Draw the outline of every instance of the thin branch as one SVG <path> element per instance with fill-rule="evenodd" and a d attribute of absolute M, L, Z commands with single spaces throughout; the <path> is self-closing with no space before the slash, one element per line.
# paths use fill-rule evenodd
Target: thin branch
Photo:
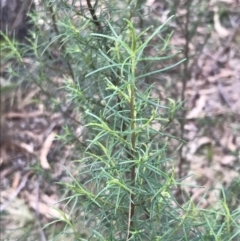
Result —
<path fill-rule="evenodd" d="M 184 109 L 185 105 L 184 103 L 185 99 L 185 97 L 186 85 L 189 78 L 189 65 L 188 67 L 189 61 L 189 54 L 190 34 L 189 30 L 190 18 L 190 13 L 191 1 L 189 0 L 186 1 L 187 10 L 185 19 L 186 21 L 184 27 L 185 40 L 184 53 L 184 57 L 186 60 L 184 63 L 183 75 L 182 82 L 181 101 L 183 103 L 182 109 L 183 107 L 182 119 L 180 123 L 180 131 L 181 133 L 179 138 L 183 140 L 184 136 L 184 132 L 185 120 L 186 110 Z M 182 144 L 179 150 L 180 159 L 179 164 L 179 166 L 178 175 L 181 180 L 183 169 L 182 171 L 185 160 L 183 156 L 183 144 Z"/>
<path fill-rule="evenodd" d="M 94 7 L 93 8 L 91 3 L 90 0 L 87 0 L 87 2 L 88 8 L 93 20 L 93 22 L 99 30 L 102 30 L 102 27 L 98 18 L 96 14 L 96 11 Z"/>
<path fill-rule="evenodd" d="M 56 13 L 53 9 L 53 7 L 50 3 L 49 7 L 48 7 L 50 12 L 53 25 L 54 30 L 57 35 L 61 37 L 59 39 L 59 43 L 62 43 L 63 41 L 62 48 L 64 53 L 67 54 L 68 54 L 66 50 L 65 44 L 63 40 L 62 42 L 62 37 L 60 35 L 60 32 L 57 25 L 57 17 Z M 74 72 L 72 68 L 70 62 L 69 64 L 68 58 L 66 58 L 67 60 L 67 65 L 72 79 L 74 79 Z"/>

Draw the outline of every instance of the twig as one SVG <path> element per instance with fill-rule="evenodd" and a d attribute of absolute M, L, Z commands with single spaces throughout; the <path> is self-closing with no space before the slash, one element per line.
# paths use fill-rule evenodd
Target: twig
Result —
<path fill-rule="evenodd" d="M 131 195 L 130 193 L 129 207 L 128 215 L 128 219 L 127 232 L 126 241 L 128 241 L 130 236 L 131 236 L 130 234 L 131 222 L 131 218 L 132 220 L 131 215 L 131 210 L 130 212 L 131 208 Z"/>
<path fill-rule="evenodd" d="M 99 30 L 102 30 L 102 27 L 97 17 L 96 12 L 94 7 L 92 7 L 92 5 L 90 1 L 91 0 L 87 0 L 87 2 L 88 8 L 93 20 L 93 22 Z"/>
<path fill-rule="evenodd" d="M 184 135 L 184 130 L 185 122 L 186 110 L 184 110 L 185 104 L 184 106 L 185 95 L 186 85 L 189 78 L 189 70 L 188 66 L 189 60 L 189 52 L 190 34 L 189 30 L 190 18 L 190 13 L 191 1 L 189 0 L 186 1 L 187 9 L 186 18 L 186 22 L 184 26 L 185 41 L 186 41 L 184 49 L 184 58 L 187 60 L 184 62 L 184 66 L 182 82 L 181 101 L 183 106 L 181 107 L 183 108 L 182 119 L 180 123 L 180 132 L 181 130 L 180 139 L 182 139 L 183 141 Z M 179 150 L 180 159 L 179 164 L 179 166 L 178 175 L 181 180 L 183 169 L 182 171 L 185 160 L 183 156 L 183 144 L 182 144 Z"/>
<path fill-rule="evenodd" d="M 234 111 L 232 107 L 231 103 L 228 97 L 227 97 L 223 87 L 219 80 L 217 80 L 217 84 L 219 84 L 217 86 L 220 94 L 222 98 L 230 108 L 234 113 Z"/>
<path fill-rule="evenodd" d="M 23 14 L 25 10 L 26 6 L 30 6 L 33 4 L 29 4 L 33 1 L 31 0 L 27 0 L 29 1 L 24 1 L 24 2 L 19 9 L 16 15 L 15 16 L 10 32 L 10 36 L 19 23 L 21 18 L 23 17 Z"/>
<path fill-rule="evenodd" d="M 51 14 L 51 17 L 53 24 L 54 29 L 56 34 L 60 36 L 59 41 L 59 43 L 63 42 L 62 47 L 64 53 L 67 54 L 68 54 L 66 50 L 65 44 L 63 40 L 62 42 L 62 38 L 59 33 L 60 33 L 58 29 L 57 22 L 57 16 L 54 10 L 53 9 L 52 5 L 50 4 L 49 6 L 49 10 Z M 74 72 L 72 68 L 70 63 L 69 62 L 67 58 L 67 65 L 70 72 L 71 77 L 72 77 L 73 80 L 74 78 Z"/>
<path fill-rule="evenodd" d="M 42 229 L 40 223 L 41 225 L 39 217 L 39 183 L 41 180 L 41 176 L 38 176 L 38 182 L 36 184 L 36 210 L 35 208 L 36 219 L 38 227 L 38 228 L 40 235 L 42 241 L 47 241 L 46 237 Z"/>
<path fill-rule="evenodd" d="M 0 205 L 0 212 L 1 212 L 7 208 L 17 196 L 20 192 L 25 186 L 28 179 L 28 175 L 31 173 L 27 173 L 29 174 L 26 174 L 23 178 L 21 182 L 17 188 L 11 195 L 9 198 L 9 200 L 4 204 Z"/>

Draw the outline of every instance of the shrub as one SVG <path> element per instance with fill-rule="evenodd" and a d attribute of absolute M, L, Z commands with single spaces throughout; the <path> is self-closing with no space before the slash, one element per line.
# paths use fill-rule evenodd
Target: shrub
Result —
<path fill-rule="evenodd" d="M 59 210 L 66 227 L 60 235 L 67 235 L 70 228 L 76 240 L 217 240 L 235 240 L 239 234 L 238 227 L 239 212 L 229 210 L 224 194 L 217 210 L 202 210 L 192 202 L 188 193 L 182 206 L 178 203 L 174 194 L 182 182 L 175 177 L 174 161 L 166 155 L 169 140 L 178 138 L 169 134 L 170 125 L 175 119 L 176 112 L 181 108 L 181 104 L 170 98 L 163 100 L 153 94 L 153 86 L 145 79 L 177 66 L 185 60 L 168 66 L 168 60 L 178 53 L 169 45 L 170 33 L 166 34 L 167 25 L 174 16 L 170 17 L 166 23 L 154 28 L 141 29 L 142 11 L 142 1 L 132 1 L 120 2 L 110 1 L 96 2 L 93 7 L 89 0 L 77 7 L 75 0 L 70 3 L 63 1 L 44 1 L 42 13 L 31 14 L 35 26 L 28 45 L 24 44 L 17 52 L 18 60 L 26 76 L 41 88 L 49 98 L 50 105 L 54 108 L 59 108 L 64 114 L 75 113 L 81 118 L 74 120 L 82 128 L 81 137 L 76 135 L 74 126 L 66 127 L 65 133 L 58 138 L 75 145 L 74 156 L 78 175 L 69 174 L 73 182 L 61 183 L 68 191 L 65 200 L 70 208 L 69 217 Z M 35 68 L 31 73 L 21 56 L 29 57 L 35 59 Z M 51 77 L 58 77 L 65 80 L 60 86 L 52 81 Z M 71 103 L 66 112 L 62 108 L 64 101 Z M 44 20 L 43 26 L 36 25 L 40 17 Z M 87 231 L 84 238 L 81 231 L 86 227 Z M 79 225 L 79 219 L 83 220 L 84 227 Z M 13 52 L 14 47 L 9 45 Z M 60 221 L 56 220 L 50 224 Z"/>

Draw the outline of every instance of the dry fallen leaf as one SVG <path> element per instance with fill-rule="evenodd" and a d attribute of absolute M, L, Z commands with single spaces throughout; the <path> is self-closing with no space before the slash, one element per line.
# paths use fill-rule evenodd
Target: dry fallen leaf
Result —
<path fill-rule="evenodd" d="M 20 110 L 24 108 L 25 106 L 30 104 L 32 100 L 33 97 L 36 96 L 36 95 L 39 91 L 40 89 L 37 88 L 33 90 L 28 93 L 27 96 L 18 103 L 18 110 Z"/>
<path fill-rule="evenodd" d="M 37 201 L 36 195 L 32 194 L 28 194 L 27 197 L 30 206 L 37 212 L 46 217 L 51 219 L 54 218 L 62 219 L 62 214 L 61 216 L 60 212 L 65 215 L 66 218 L 69 218 L 69 215 L 63 212 L 62 209 L 59 213 L 58 204 L 58 200 L 55 199 L 55 197 L 52 197 L 45 195 L 44 200 L 39 200 Z M 43 202 L 46 201 L 47 201 L 47 203 Z"/>
<path fill-rule="evenodd" d="M 227 165 L 232 166 L 234 162 L 236 159 L 234 156 L 230 155 L 227 155 L 223 157 L 220 162 L 221 162 L 222 165 Z"/>
<path fill-rule="evenodd" d="M 34 152 L 34 148 L 33 143 L 27 144 L 22 142 L 22 143 L 19 144 L 19 146 L 25 150 L 30 153 L 33 153 Z"/>
<path fill-rule="evenodd" d="M 221 25 L 219 17 L 218 9 L 216 6 L 214 9 L 214 27 L 216 31 L 221 38 L 225 38 L 225 37 L 229 36 L 230 32 L 231 31 L 229 31 Z"/>
<path fill-rule="evenodd" d="M 190 111 L 189 112 L 186 117 L 186 119 L 191 119 L 200 118 L 204 117 L 205 113 L 204 111 L 203 113 L 203 110 L 206 105 L 207 99 L 205 95 L 201 95 L 199 99 L 196 102 L 196 107 L 194 108 Z"/>
<path fill-rule="evenodd" d="M 220 79 L 224 78 L 228 78 L 234 76 L 234 71 L 229 69 L 224 68 L 222 69 L 221 69 L 220 73 L 213 76 L 208 76 L 208 81 L 212 83 L 214 83 L 218 81 Z"/>
<path fill-rule="evenodd" d="M 49 151 L 51 147 L 53 141 L 56 135 L 56 134 L 54 131 L 50 133 L 44 142 L 42 148 L 40 152 L 40 163 L 42 167 L 42 168 L 47 169 L 51 169 L 51 168 L 48 162 L 47 157 Z"/>
<path fill-rule="evenodd" d="M 187 146 L 188 150 L 188 153 L 195 154 L 198 150 L 198 149 L 204 145 L 208 144 L 212 144 L 213 142 L 214 141 L 210 138 L 206 136 L 202 136 L 204 137 L 196 138 L 193 140 L 189 142 L 188 142 Z"/>
<path fill-rule="evenodd" d="M 21 175 L 20 171 L 16 171 L 14 174 L 14 176 L 12 184 L 12 188 L 15 189 L 19 186 L 19 182 L 20 182 Z"/>
<path fill-rule="evenodd" d="M 6 118 L 10 119 L 17 118 L 21 118 L 25 119 L 28 118 L 32 118 L 43 115 L 45 116 L 50 115 L 50 113 L 43 110 L 36 110 L 38 111 L 33 111 L 29 113 L 25 112 L 26 113 L 22 112 L 10 112 L 3 115 Z"/>

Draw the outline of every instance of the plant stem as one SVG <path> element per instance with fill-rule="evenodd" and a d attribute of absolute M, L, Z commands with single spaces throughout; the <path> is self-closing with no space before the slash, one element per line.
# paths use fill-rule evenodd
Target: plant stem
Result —
<path fill-rule="evenodd" d="M 180 123 L 180 137 L 183 141 L 184 136 L 184 132 L 185 120 L 186 113 L 184 101 L 185 101 L 185 95 L 186 85 L 189 78 L 189 70 L 188 66 L 189 60 L 189 51 L 190 35 L 189 28 L 190 14 L 190 10 L 191 4 L 190 0 L 187 0 L 186 4 L 187 8 L 187 10 L 185 19 L 186 21 L 184 27 L 185 40 L 184 53 L 184 57 L 186 60 L 184 63 L 183 75 L 182 80 L 181 100 L 183 106 L 181 107 L 183 108 L 182 119 Z M 185 159 L 183 156 L 183 144 L 182 144 L 179 150 L 179 155 L 180 157 L 178 175 L 180 180 L 183 174 L 183 165 L 185 161 Z"/>
<path fill-rule="evenodd" d="M 131 159 L 134 160 L 136 144 L 136 121 L 135 100 L 135 78 L 136 58 L 135 48 L 136 44 L 136 39 L 134 30 L 133 29 L 132 36 L 132 51 L 133 51 L 131 67 L 131 80 L 129 81 L 132 81 L 130 88 L 130 108 L 131 128 Z M 129 240 L 130 239 L 132 234 L 130 232 L 131 228 L 132 230 L 134 226 L 133 218 L 135 211 L 134 194 L 130 192 L 130 205 L 128 225 L 128 235 L 127 240 Z M 136 168 L 135 163 L 131 168 L 131 183 L 132 187 L 134 186 L 135 178 L 135 170 Z"/>

